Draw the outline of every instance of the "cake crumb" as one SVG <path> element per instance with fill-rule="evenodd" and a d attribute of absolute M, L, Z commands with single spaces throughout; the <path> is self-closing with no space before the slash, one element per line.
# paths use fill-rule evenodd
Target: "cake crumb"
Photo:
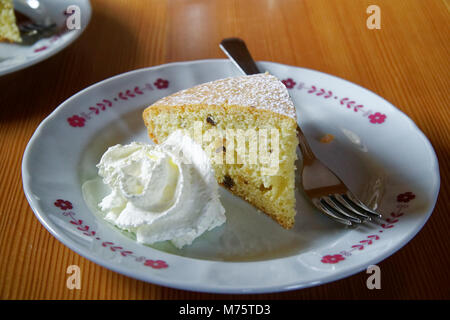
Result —
<path fill-rule="evenodd" d="M 321 143 L 326 143 L 324 144 L 331 143 L 334 139 L 334 135 L 330 134 L 327 134 L 323 136 L 320 140 Z"/>

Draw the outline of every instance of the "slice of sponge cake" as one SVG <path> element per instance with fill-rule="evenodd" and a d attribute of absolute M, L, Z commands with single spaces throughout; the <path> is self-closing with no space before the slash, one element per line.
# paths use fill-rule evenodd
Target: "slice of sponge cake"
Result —
<path fill-rule="evenodd" d="M 222 79 L 202 84 L 176 93 L 162 99 L 145 109 L 143 116 L 150 137 L 156 143 L 162 143 L 174 130 L 183 130 L 201 144 L 210 157 L 217 181 L 232 192 L 241 197 L 274 219 L 285 228 L 293 227 L 296 212 L 295 193 L 295 164 L 298 141 L 296 134 L 297 123 L 295 109 L 284 84 L 268 73 Z"/>
<path fill-rule="evenodd" d="M 12 2 L 12 0 L 0 0 L 0 42 L 4 41 L 15 42 L 21 42 L 20 32 L 16 24 L 16 19 Z"/>

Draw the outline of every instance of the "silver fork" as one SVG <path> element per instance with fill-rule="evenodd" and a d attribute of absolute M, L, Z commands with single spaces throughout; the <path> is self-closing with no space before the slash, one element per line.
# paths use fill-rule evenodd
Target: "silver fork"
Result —
<path fill-rule="evenodd" d="M 303 188 L 306 194 L 311 200 L 315 207 L 336 221 L 348 225 L 352 225 L 374 220 L 382 219 L 382 215 L 371 209 L 359 200 L 348 188 L 337 175 L 316 158 L 305 137 L 299 126 L 297 126 L 297 134 L 299 141 L 299 146 L 303 156 L 303 165 L 301 175 L 301 180 Z M 219 46 L 241 71 L 247 75 L 260 73 L 243 40 L 236 38 L 223 39 Z"/>

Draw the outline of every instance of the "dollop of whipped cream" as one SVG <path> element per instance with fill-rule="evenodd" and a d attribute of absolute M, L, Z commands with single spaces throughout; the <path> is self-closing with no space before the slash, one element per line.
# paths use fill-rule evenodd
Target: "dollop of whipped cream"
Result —
<path fill-rule="evenodd" d="M 178 131 L 170 135 L 161 145 L 151 145 L 135 142 L 125 145 L 116 145 L 111 147 L 105 152 L 97 166 L 104 183 L 110 187 L 111 191 L 98 205 L 104 214 L 104 219 L 125 230 L 135 232 L 137 242 L 149 244 L 169 240 L 178 248 L 191 244 L 198 237 L 205 232 L 223 224 L 226 220 L 225 211 L 219 200 L 218 186 L 208 157 L 201 147 L 190 138 Z"/>

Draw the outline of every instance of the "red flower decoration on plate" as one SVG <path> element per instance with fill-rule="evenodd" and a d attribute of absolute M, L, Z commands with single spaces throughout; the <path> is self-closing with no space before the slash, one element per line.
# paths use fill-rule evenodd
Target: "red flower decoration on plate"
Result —
<path fill-rule="evenodd" d="M 286 87 L 286 88 L 290 89 L 295 88 L 293 87 L 297 84 L 296 83 L 293 79 L 289 78 L 281 81 Z"/>
<path fill-rule="evenodd" d="M 338 254 L 334 255 L 327 255 L 322 258 L 321 262 L 324 263 L 334 264 L 339 262 L 340 261 L 345 260 L 345 259 L 342 255 Z"/>
<path fill-rule="evenodd" d="M 407 193 L 399 194 L 397 197 L 397 201 L 400 202 L 408 202 L 412 200 L 416 197 L 412 192 L 405 192 Z"/>
<path fill-rule="evenodd" d="M 83 127 L 85 124 L 86 119 L 79 116 L 77 115 L 75 115 L 67 119 L 68 123 L 73 127 Z"/>
<path fill-rule="evenodd" d="M 167 80 L 163 80 L 165 79 L 158 78 L 154 83 L 155 86 L 159 89 L 163 89 L 168 88 L 169 84 L 169 81 Z"/>
<path fill-rule="evenodd" d="M 146 261 L 145 259 L 144 265 L 152 268 L 157 269 L 167 268 L 168 266 L 168 265 L 165 261 L 161 260 L 151 260 L 147 259 Z"/>
<path fill-rule="evenodd" d="M 43 46 L 38 48 L 37 48 L 33 51 L 36 53 L 43 51 L 49 48 L 47 46 Z"/>
<path fill-rule="evenodd" d="M 384 122 L 387 116 L 378 112 L 375 113 L 370 115 L 369 116 L 370 122 L 375 124 L 378 123 L 380 124 Z"/>
<path fill-rule="evenodd" d="M 69 210 L 73 208 L 73 206 L 71 202 L 70 201 L 66 201 L 61 199 L 59 199 L 54 202 L 54 204 L 57 208 L 58 207 L 63 210 Z"/>

